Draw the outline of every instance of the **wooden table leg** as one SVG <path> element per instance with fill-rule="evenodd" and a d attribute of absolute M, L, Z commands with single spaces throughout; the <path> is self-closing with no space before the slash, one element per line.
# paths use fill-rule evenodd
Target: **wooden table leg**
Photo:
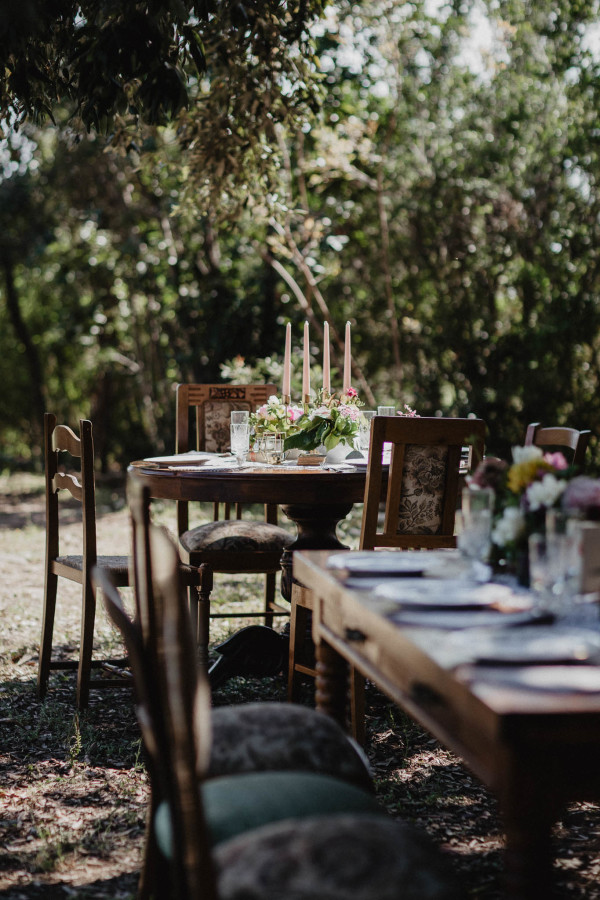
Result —
<path fill-rule="evenodd" d="M 282 571 L 281 580 L 281 594 L 289 603 L 291 599 L 292 575 L 292 564 L 293 552 L 297 550 L 316 549 L 325 550 L 348 549 L 337 537 L 336 530 L 338 523 L 348 515 L 353 507 L 353 503 L 337 503 L 320 506 L 301 504 L 286 504 L 281 507 L 283 512 L 297 527 L 297 538 L 290 547 L 284 551 L 281 562 Z"/>
<path fill-rule="evenodd" d="M 500 805 L 506 838 L 505 867 L 506 895 L 512 900 L 534 900 L 556 896 L 553 873 L 552 828 L 560 813 L 555 791 L 547 779 L 540 777 L 543 764 L 538 755 L 528 759 L 528 750 L 523 747 L 506 774 L 505 786 L 500 795 Z"/>
<path fill-rule="evenodd" d="M 332 648 L 321 639 L 316 647 L 316 708 L 330 716 L 346 729 L 347 725 L 348 675 L 348 666 L 345 660 Z"/>

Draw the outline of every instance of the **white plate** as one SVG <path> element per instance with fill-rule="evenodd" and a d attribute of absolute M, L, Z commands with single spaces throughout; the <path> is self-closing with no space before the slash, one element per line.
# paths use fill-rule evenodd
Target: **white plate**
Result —
<path fill-rule="evenodd" d="M 503 629 L 530 624 L 538 620 L 544 620 L 542 614 L 531 611 L 504 613 L 498 612 L 492 609 L 445 611 L 433 608 L 428 610 L 406 608 L 394 613 L 388 617 L 394 624 L 403 627 L 424 627 L 448 630 L 468 628 L 494 627 Z"/>
<path fill-rule="evenodd" d="M 466 636 L 459 634 L 453 635 L 448 639 L 453 648 L 465 650 L 471 661 L 488 665 L 501 664 L 506 665 L 584 662 L 592 656 L 600 656 L 600 634 L 582 629 L 561 627 L 543 628 L 539 626 L 519 629 L 509 633 L 473 635 Z"/>
<path fill-rule="evenodd" d="M 215 458 L 217 454 L 212 454 L 195 451 L 191 452 L 167 456 L 159 456 L 146 458 L 142 461 L 162 466 L 170 467 L 177 466 L 190 466 L 188 465 L 200 466 Z"/>
<path fill-rule="evenodd" d="M 366 576 L 417 576 L 422 575 L 426 568 L 422 553 L 414 554 L 404 551 L 398 553 L 390 552 L 365 551 L 357 553 L 340 553 L 330 557 L 327 563 L 328 568 L 342 570 L 355 577 Z"/>
<path fill-rule="evenodd" d="M 515 669 L 477 669 L 477 680 L 481 678 L 485 681 L 489 680 L 512 687 L 557 693 L 600 693 L 600 667 L 582 665 L 578 666 L 568 665 L 546 665 Z"/>
<path fill-rule="evenodd" d="M 465 609 L 484 608 L 496 605 L 514 606 L 516 595 L 510 587 L 491 583 L 481 585 L 458 579 L 424 579 L 417 582 L 392 582 L 378 586 L 375 590 L 375 595 L 381 598 L 397 602 L 401 608 Z M 523 602 L 523 598 L 519 596 L 519 604 Z"/>

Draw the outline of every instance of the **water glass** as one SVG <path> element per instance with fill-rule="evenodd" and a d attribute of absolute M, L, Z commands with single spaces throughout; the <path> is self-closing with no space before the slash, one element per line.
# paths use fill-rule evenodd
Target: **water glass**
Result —
<path fill-rule="evenodd" d="M 482 488 L 474 486 L 466 486 L 462 492 L 462 502 L 461 506 L 462 530 L 457 539 L 458 546 L 462 553 L 469 559 L 480 562 L 487 562 L 491 547 L 491 535 L 495 496 L 494 491 L 490 488 Z"/>
<path fill-rule="evenodd" d="M 244 462 L 249 451 L 250 435 L 250 426 L 248 422 L 244 423 L 235 423 L 231 422 L 230 427 L 231 451 L 240 465 Z"/>
<path fill-rule="evenodd" d="M 395 416 L 396 412 L 395 406 L 377 406 L 377 416 Z"/>
<path fill-rule="evenodd" d="M 376 415 L 376 410 L 361 410 L 359 422 L 358 441 L 358 449 L 365 454 L 368 454 L 370 444 L 371 422 L 372 418 Z"/>
<path fill-rule="evenodd" d="M 232 410 L 230 414 L 230 424 L 249 424 L 249 411 L 245 410 Z"/>

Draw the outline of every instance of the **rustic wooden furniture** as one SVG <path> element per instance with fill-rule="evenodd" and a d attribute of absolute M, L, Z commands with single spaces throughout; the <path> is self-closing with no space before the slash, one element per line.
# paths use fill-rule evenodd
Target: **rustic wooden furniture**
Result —
<path fill-rule="evenodd" d="M 42 699 L 47 692 L 50 670 L 77 669 L 77 704 L 80 709 L 87 707 L 90 687 L 102 688 L 120 685 L 128 686 L 129 682 L 121 677 L 91 678 L 92 669 L 102 667 L 111 673 L 111 667 L 124 671 L 127 659 L 93 659 L 93 640 L 96 605 L 96 596 L 91 574 L 93 566 L 108 570 L 118 586 L 129 585 L 129 555 L 97 556 L 94 454 L 92 422 L 80 419 L 80 438 L 68 426 L 56 424 L 56 415 L 45 413 L 46 528 L 45 588 L 38 672 L 38 694 Z M 59 576 L 82 585 L 82 610 L 79 661 L 52 659 L 53 631 Z M 60 510 L 61 490 L 66 492 L 81 505 L 82 515 L 81 554 L 60 555 Z M 181 564 L 181 575 L 198 605 L 210 594 L 211 580 L 210 572 Z M 74 468 L 75 462 L 71 465 L 70 460 L 78 461 L 79 469 L 73 472 L 64 472 L 64 468 Z"/>
<path fill-rule="evenodd" d="M 178 553 L 164 530 L 144 527 L 139 521 L 133 548 L 138 621 L 132 623 L 106 573 L 96 570 L 110 617 L 124 635 L 135 675 L 138 717 L 148 758 L 151 789 L 144 867 L 138 897 L 183 900 L 224 900 L 238 896 L 269 897 L 333 895 L 354 900 L 450 900 L 459 896 L 450 885 L 442 859 L 419 837 L 382 815 L 372 794 L 344 781 L 312 771 L 295 771 L 295 751 L 284 729 L 278 740 L 274 731 L 262 735 L 262 743 L 272 742 L 276 753 L 287 752 L 290 761 L 285 771 L 251 771 L 211 779 L 209 768 L 211 723 L 215 727 L 207 684 L 195 661 L 195 643 L 178 573 Z M 258 705 L 277 721 L 278 712 L 297 717 L 298 708 L 271 703 Z M 297 740 L 311 743 L 319 740 L 307 720 Z M 319 715 L 303 709 L 304 719 L 318 721 Z M 244 742 L 244 733 L 232 733 L 233 742 Z M 352 875 L 348 877 L 346 860 L 352 860 Z"/>
<path fill-rule="evenodd" d="M 92 423 L 88 420 L 79 420 L 80 434 L 79 438 L 68 426 L 58 424 L 55 414 L 46 413 L 44 418 L 46 517 L 45 585 L 37 685 L 38 695 L 41 699 L 46 695 L 50 670 L 77 668 L 77 704 L 80 710 L 87 706 L 90 686 L 101 687 L 123 684 L 123 679 L 107 678 L 90 680 L 92 668 L 109 664 L 122 664 L 123 660 L 92 660 L 93 640 L 96 606 L 96 596 L 91 577 L 93 567 L 98 566 L 108 570 L 117 584 L 123 587 L 129 583 L 128 556 L 97 556 L 94 457 Z M 58 581 L 61 577 L 82 585 L 81 635 L 78 661 L 52 659 L 52 648 Z M 59 499 L 63 490 L 82 505 L 82 553 L 75 555 L 60 555 L 60 522 Z M 68 472 L 63 471 L 64 466 L 74 469 L 73 459 L 80 461 L 80 471 Z"/>
<path fill-rule="evenodd" d="M 370 450 L 360 543 L 360 550 L 384 547 L 432 549 L 456 546 L 454 530 L 460 480 L 461 453 L 464 446 L 470 446 L 472 459 L 476 465 L 483 457 L 486 423 L 478 419 L 407 417 L 373 417 Z M 387 485 L 384 520 L 380 528 L 379 519 L 383 474 L 382 456 L 384 443 L 391 444 L 391 457 Z"/>
<path fill-rule="evenodd" d="M 455 547 L 454 525 L 461 475 L 463 447 L 470 446 L 470 458 L 466 464 L 466 472 L 483 458 L 485 423 L 478 419 L 399 417 L 373 417 L 371 427 L 370 449 L 360 541 L 360 549 L 373 549 L 377 547 L 423 549 Z M 314 664 L 299 661 L 299 654 L 305 638 L 313 603 L 312 592 L 302 585 L 294 585 L 291 611 L 288 686 L 288 700 L 297 700 L 300 675 L 316 676 Z M 351 715 L 353 736 L 361 743 L 364 738 L 364 682 L 359 674 L 352 670 Z M 384 444 L 389 444 L 391 453 L 389 470 L 382 464 Z M 385 503 L 385 511 L 381 528 L 379 523 L 382 497 Z"/>
<path fill-rule="evenodd" d="M 328 553 L 302 552 L 294 557 L 294 575 L 314 592 L 313 632 L 318 660 L 317 707 L 341 722 L 346 720 L 347 664 L 360 671 L 452 751 L 457 753 L 499 800 L 506 836 L 505 866 L 507 895 L 514 900 L 533 900 L 551 896 L 551 828 L 569 801 L 600 800 L 600 693 L 553 692 L 519 688 L 485 676 L 483 667 L 468 665 L 463 655 L 451 652 L 446 630 L 400 626 L 390 618 L 390 608 L 369 591 L 358 591 L 344 584 L 343 574 L 326 567 Z M 471 647 L 477 646 L 475 631 Z"/>
<path fill-rule="evenodd" d="M 297 537 L 284 551 L 281 558 L 282 573 L 281 580 L 283 596 L 288 602 L 291 596 L 292 584 L 291 568 L 293 552 L 298 549 L 345 549 L 336 534 L 337 524 L 350 513 L 354 503 L 363 501 L 366 477 L 364 470 L 348 471 L 331 470 L 317 467 L 303 468 L 286 465 L 268 468 L 233 469 L 213 472 L 207 465 L 194 472 L 158 468 L 142 460 L 131 464 L 129 471 L 147 485 L 152 497 L 182 501 L 198 500 L 203 502 L 275 504 L 281 506 L 284 513 L 297 527 Z M 198 639 L 208 646 L 208 630 L 206 626 L 197 628 Z"/>
<path fill-rule="evenodd" d="M 563 449 L 572 451 L 570 462 L 574 465 L 583 468 L 585 464 L 585 457 L 591 434 L 589 430 L 577 430 L 572 428 L 560 426 L 552 426 L 542 427 L 541 423 L 530 423 L 527 428 L 525 440 L 525 446 L 537 446 L 541 448 Z"/>
<path fill-rule="evenodd" d="M 276 601 L 276 578 L 282 553 L 291 540 L 286 531 L 277 527 L 277 507 L 273 504 L 264 504 L 264 521 L 241 521 L 242 508 L 240 504 L 224 503 L 221 517 L 221 504 L 213 502 L 213 521 L 190 528 L 189 515 L 189 504 L 187 500 L 177 502 L 177 518 L 182 560 L 193 565 L 209 564 L 215 573 L 265 573 L 264 613 L 228 613 L 227 617 L 243 616 L 262 617 L 266 625 L 272 625 L 274 615 L 289 615 L 289 610 Z M 196 450 L 221 453 L 230 449 L 229 423 L 231 410 L 244 410 L 252 412 L 277 392 L 276 385 L 178 384 L 176 395 L 176 452 L 180 453 Z M 222 616 L 211 612 L 207 604 L 201 623 L 208 639 L 209 618 Z"/>

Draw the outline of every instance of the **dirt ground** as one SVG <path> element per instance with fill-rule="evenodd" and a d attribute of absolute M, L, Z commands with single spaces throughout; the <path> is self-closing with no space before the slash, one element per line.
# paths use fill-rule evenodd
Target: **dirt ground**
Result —
<path fill-rule="evenodd" d="M 36 697 L 35 684 L 43 588 L 44 522 L 43 481 L 33 476 L 0 477 L 0 896 L 9 900 L 40 898 L 133 898 L 143 850 L 144 825 L 148 786 L 130 688 L 93 691 L 88 712 L 79 716 L 74 709 L 74 676 L 54 674 L 47 698 L 42 703 Z M 495 900 L 501 896 L 502 838 L 495 802 L 460 762 L 368 684 L 367 747 L 380 799 L 390 813 L 424 830 L 447 852 L 467 898 Z M 575 804 L 565 814 L 555 831 L 557 896 L 567 898 L 600 898 L 600 808 L 594 804 Z M 115 485 L 98 492 L 100 552 L 127 552 L 128 527 L 121 486 Z M 79 641 L 79 589 L 61 579 L 55 636 L 62 653 L 75 656 Z M 262 699 L 282 700 L 286 697 L 283 676 L 267 679 L 233 679 L 213 696 L 216 704 Z M 218 597 L 222 598 L 224 611 L 259 594 L 261 585 L 252 579 L 219 582 Z M 96 638 L 100 654 L 119 654 L 119 640 L 99 607 Z M 79 525 L 75 515 L 67 527 L 63 551 L 76 550 Z M 212 638 L 216 643 L 244 621 L 223 619 L 215 629 Z M 155 509 L 155 517 L 172 526 L 175 513 L 166 506 Z"/>

